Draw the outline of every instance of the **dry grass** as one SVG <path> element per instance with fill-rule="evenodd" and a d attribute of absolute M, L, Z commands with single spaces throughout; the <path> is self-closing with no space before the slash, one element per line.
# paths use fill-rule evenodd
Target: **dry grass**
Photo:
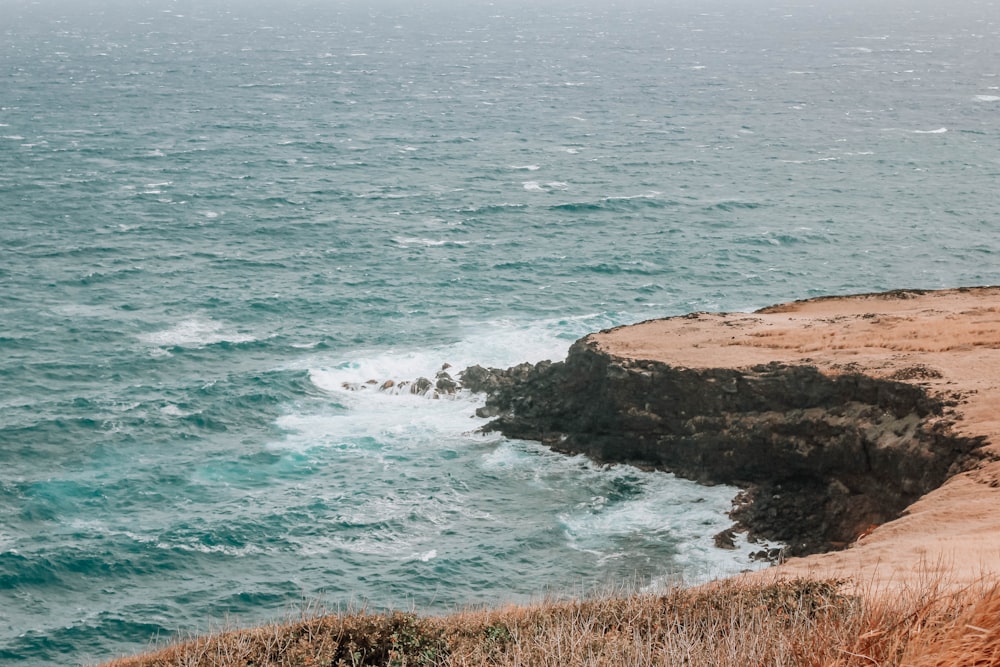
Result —
<path fill-rule="evenodd" d="M 962 613 L 958 614 L 952 621 L 925 633 L 909 644 L 904 657 L 904 664 L 914 667 L 948 667 L 960 665 L 964 667 L 991 667 L 1000 666 L 1000 590 L 994 587 Z"/>
<path fill-rule="evenodd" d="M 934 584 L 901 593 L 845 594 L 839 582 L 807 580 L 754 584 L 732 580 L 694 589 L 679 588 L 660 595 L 647 594 L 466 612 L 440 618 L 401 614 L 353 614 L 309 618 L 298 622 L 225 633 L 170 646 L 148 655 L 114 661 L 108 667 L 199 666 L 382 666 L 405 667 L 456 666 L 629 666 L 652 665 L 696 667 L 803 666 L 810 667 L 1000 665 L 1000 588 L 988 582 L 956 591 Z"/>

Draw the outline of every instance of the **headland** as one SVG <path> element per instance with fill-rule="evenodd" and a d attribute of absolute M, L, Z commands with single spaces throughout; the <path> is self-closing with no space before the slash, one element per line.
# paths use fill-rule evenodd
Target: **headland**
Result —
<path fill-rule="evenodd" d="M 490 395 L 480 414 L 495 417 L 489 427 L 512 437 L 539 440 L 560 451 L 585 454 L 604 462 L 623 462 L 668 471 L 704 482 L 734 484 L 746 489 L 733 513 L 735 531 L 787 544 L 777 571 L 792 576 L 834 577 L 896 584 L 939 575 L 957 583 L 1000 571 L 1000 287 L 983 287 L 932 291 L 916 290 L 811 299 L 769 307 L 752 313 L 695 313 L 615 328 L 587 336 L 573 345 L 565 361 L 505 370 L 470 368 L 462 376 L 463 385 Z M 716 542 L 723 548 L 732 535 L 719 535 Z"/>

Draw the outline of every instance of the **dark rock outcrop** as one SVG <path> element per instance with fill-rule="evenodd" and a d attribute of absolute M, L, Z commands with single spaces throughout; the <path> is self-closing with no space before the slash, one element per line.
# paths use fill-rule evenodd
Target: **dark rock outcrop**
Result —
<path fill-rule="evenodd" d="M 789 555 L 800 555 L 841 548 L 875 525 L 897 518 L 907 506 L 966 465 L 981 440 L 960 437 L 949 430 L 946 401 L 926 394 L 920 387 L 895 380 L 882 380 L 858 373 L 825 375 L 814 366 L 771 364 L 742 369 L 722 368 L 696 369 L 673 367 L 660 362 L 634 361 L 611 356 L 584 339 L 573 345 L 565 362 L 518 366 L 507 370 L 469 368 L 460 375 L 463 388 L 489 394 L 479 416 L 496 417 L 487 427 L 510 437 L 542 441 L 558 451 L 585 454 L 600 462 L 619 462 L 668 471 L 702 482 L 732 484 L 745 488 L 731 516 L 752 536 L 787 543 Z"/>

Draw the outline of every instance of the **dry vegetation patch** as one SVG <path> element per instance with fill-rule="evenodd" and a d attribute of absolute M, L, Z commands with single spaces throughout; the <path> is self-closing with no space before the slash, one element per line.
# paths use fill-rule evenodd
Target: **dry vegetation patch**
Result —
<path fill-rule="evenodd" d="M 648 665 L 704 667 L 770 665 L 822 667 L 887 666 L 1000 665 L 1000 591 L 987 582 L 957 591 L 934 585 L 900 593 L 845 594 L 840 581 L 798 579 L 761 585 L 735 580 L 692 589 L 678 588 L 660 595 L 646 594 L 465 612 L 445 617 L 424 617 L 402 613 L 323 616 L 286 624 L 219 634 L 170 646 L 148 655 L 114 661 L 108 667 L 213 666 L 364 666 L 409 667 L 454 666 L 597 666 Z"/>

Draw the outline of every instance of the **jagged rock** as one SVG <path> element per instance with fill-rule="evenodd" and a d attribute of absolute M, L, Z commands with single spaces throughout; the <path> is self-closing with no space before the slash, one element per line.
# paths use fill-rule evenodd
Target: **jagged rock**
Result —
<path fill-rule="evenodd" d="M 459 373 L 459 380 L 463 387 L 474 393 L 486 393 L 494 386 L 492 378 L 494 369 L 489 369 L 479 365 L 475 365 L 467 368 Z"/>
<path fill-rule="evenodd" d="M 444 394 L 455 394 L 459 387 L 457 382 L 446 372 L 443 370 L 437 373 L 435 386 L 438 391 Z"/>
<path fill-rule="evenodd" d="M 491 419 L 500 415 L 500 410 L 494 406 L 487 405 L 476 409 L 478 410 L 475 411 L 476 416 L 480 418 Z"/>
<path fill-rule="evenodd" d="M 424 395 L 433 388 L 433 384 L 428 378 L 420 377 L 413 382 L 410 386 L 410 393 Z"/>
<path fill-rule="evenodd" d="M 779 548 L 770 548 L 768 549 L 762 549 L 750 554 L 750 559 L 756 561 L 760 561 L 772 563 L 779 562 L 785 555 L 783 550 Z"/>
<path fill-rule="evenodd" d="M 715 535 L 713 539 L 714 544 L 717 548 L 729 550 L 735 550 L 736 546 L 735 541 L 736 534 L 734 528 L 728 528 Z"/>
<path fill-rule="evenodd" d="M 553 364 L 549 361 L 542 361 L 537 364 L 523 363 L 507 369 L 487 368 L 477 365 L 468 367 L 458 375 L 462 387 L 474 393 L 485 393 L 489 395 L 495 394 L 505 389 L 509 389 L 526 381 L 541 369 L 545 369 Z"/>

